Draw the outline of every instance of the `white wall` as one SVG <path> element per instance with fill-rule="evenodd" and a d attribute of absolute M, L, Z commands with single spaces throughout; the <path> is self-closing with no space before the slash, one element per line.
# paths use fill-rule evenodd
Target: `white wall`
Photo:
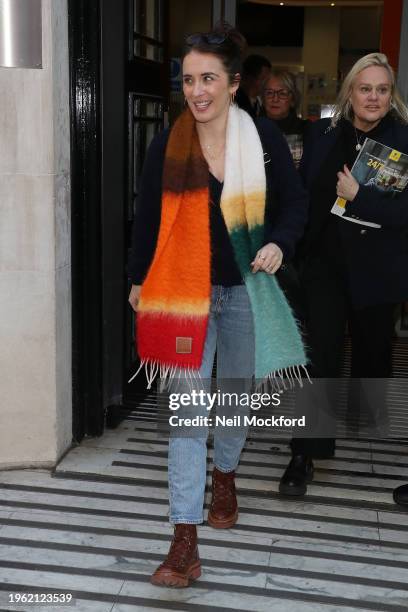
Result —
<path fill-rule="evenodd" d="M 0 272 L 0 468 L 19 466 L 52 466 L 71 443 L 72 429 L 70 235 L 70 168 L 67 0 L 43 0 L 42 10 L 43 26 L 43 70 L 0 68 L 0 96 L 1 102 L 0 127 Z"/>
<path fill-rule="evenodd" d="M 308 104 L 332 104 L 335 100 L 336 94 L 339 48 L 340 24 L 340 9 L 336 7 L 307 7 L 305 10 L 304 33 L 303 61 L 305 76 L 305 89 L 303 99 L 304 117 L 308 114 L 306 110 Z M 325 78 L 326 87 L 311 92 L 308 88 L 308 80 L 314 74 L 322 74 Z"/>

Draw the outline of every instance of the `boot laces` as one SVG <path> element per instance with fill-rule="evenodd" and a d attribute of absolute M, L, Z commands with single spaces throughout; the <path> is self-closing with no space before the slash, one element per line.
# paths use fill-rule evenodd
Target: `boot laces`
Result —
<path fill-rule="evenodd" d="M 185 566 L 188 562 L 192 552 L 192 539 L 189 534 L 182 534 L 182 535 L 175 533 L 170 548 L 169 552 L 165 563 L 177 568 Z"/>
<path fill-rule="evenodd" d="M 234 482 L 233 478 L 224 479 L 214 476 L 212 491 L 213 495 L 213 504 L 221 503 L 229 507 L 233 505 L 234 497 Z"/>

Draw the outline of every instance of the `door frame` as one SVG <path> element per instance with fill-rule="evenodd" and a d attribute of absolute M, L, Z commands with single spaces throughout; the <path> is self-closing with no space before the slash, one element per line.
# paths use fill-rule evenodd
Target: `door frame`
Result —
<path fill-rule="evenodd" d="M 167 38 L 168 11 L 167 2 L 163 2 L 164 60 L 162 64 L 138 58 L 129 60 L 130 0 L 115 3 L 110 0 L 68 0 L 71 152 L 71 245 L 72 267 L 72 334 L 73 416 L 73 440 L 78 443 L 86 436 L 101 436 L 106 425 L 115 426 L 127 414 L 122 405 L 127 381 L 127 326 L 129 306 L 127 302 L 128 281 L 126 267 L 129 226 L 127 217 L 128 205 L 128 91 L 149 95 L 165 90 L 168 98 L 170 78 L 168 73 Z"/>
<path fill-rule="evenodd" d="M 100 435 L 103 429 L 102 374 L 102 312 L 101 285 L 99 272 L 101 257 L 101 144 L 100 79 L 101 48 L 100 25 L 101 16 L 99 0 L 91 2 L 84 0 L 68 0 L 70 92 L 71 162 L 71 251 L 72 273 L 72 366 L 73 392 L 73 440 L 79 443 L 85 434 Z"/>

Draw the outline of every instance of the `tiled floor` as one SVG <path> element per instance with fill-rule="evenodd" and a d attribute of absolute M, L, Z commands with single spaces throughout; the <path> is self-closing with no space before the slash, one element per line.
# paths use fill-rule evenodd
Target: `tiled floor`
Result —
<path fill-rule="evenodd" d="M 235 528 L 221 532 L 204 525 L 199 530 L 203 575 L 191 588 L 182 590 L 160 589 L 150 585 L 148 577 L 168 549 L 172 531 L 167 521 L 166 440 L 158 433 L 155 423 L 155 405 L 148 400 L 116 430 L 106 432 L 100 439 L 87 439 L 64 458 L 54 474 L 42 470 L 0 471 L 0 610 L 74 610 L 78 612 L 124 612 L 148 610 L 226 611 L 326 612 L 359 610 L 404 611 L 408 610 L 408 514 L 392 503 L 392 489 L 408 479 L 408 445 L 389 441 L 339 441 L 336 459 L 318 462 L 314 481 L 305 497 L 295 500 L 284 500 L 277 494 L 278 482 L 289 456 L 287 445 L 265 433 L 253 433 L 248 440 L 239 469 L 237 481 L 240 509 L 239 521 Z M 76 607 L 10 606 L 6 597 L 8 591 L 38 591 L 45 589 L 71 591 L 76 599 Z"/>

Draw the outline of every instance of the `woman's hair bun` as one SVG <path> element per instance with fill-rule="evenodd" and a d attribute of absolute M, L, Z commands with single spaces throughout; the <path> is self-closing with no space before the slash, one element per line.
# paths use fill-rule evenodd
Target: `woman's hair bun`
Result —
<path fill-rule="evenodd" d="M 226 21 L 222 20 L 217 22 L 213 29 L 213 33 L 223 35 L 237 46 L 241 54 L 246 50 L 247 44 L 245 37 L 235 28 Z"/>

